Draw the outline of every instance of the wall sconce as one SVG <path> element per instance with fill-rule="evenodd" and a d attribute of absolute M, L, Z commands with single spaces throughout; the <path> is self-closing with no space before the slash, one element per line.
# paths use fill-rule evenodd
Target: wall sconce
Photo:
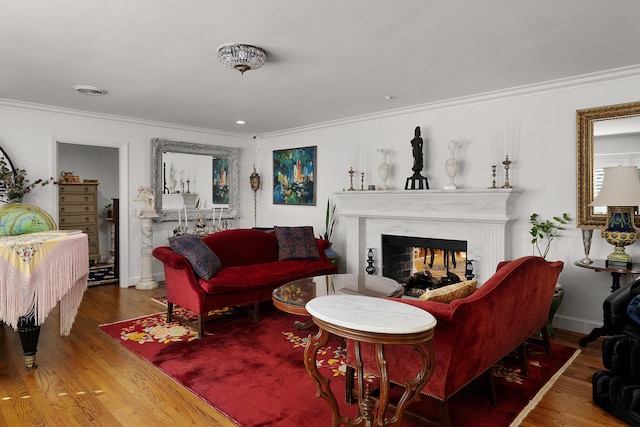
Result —
<path fill-rule="evenodd" d="M 257 223 L 257 192 L 260 187 L 260 176 L 256 170 L 255 165 L 253 165 L 253 171 L 250 176 L 250 182 L 251 188 L 254 193 L 254 228 Z"/>
<path fill-rule="evenodd" d="M 623 265 L 630 269 L 632 265 L 632 259 L 625 251 L 625 247 L 634 243 L 637 239 L 638 232 L 634 223 L 634 215 L 637 208 L 640 204 L 640 183 L 638 179 L 638 168 L 633 166 L 604 167 L 604 177 L 602 186 L 598 194 L 589 206 L 607 206 L 607 219 L 606 228 L 602 228 L 602 237 L 609 243 L 615 246 L 615 251 L 608 256 L 606 260 L 607 268 L 611 263 Z"/>

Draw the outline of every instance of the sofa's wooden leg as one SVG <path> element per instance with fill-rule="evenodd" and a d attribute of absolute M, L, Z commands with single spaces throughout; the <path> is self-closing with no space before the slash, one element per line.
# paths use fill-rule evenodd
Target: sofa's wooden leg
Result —
<path fill-rule="evenodd" d="M 167 321 L 170 322 L 173 320 L 173 303 L 171 302 L 167 302 Z"/>
<path fill-rule="evenodd" d="M 498 407 L 498 402 L 497 393 L 495 387 L 495 383 L 491 368 L 488 368 L 483 374 L 485 381 L 486 385 L 489 390 L 489 394 L 490 402 L 493 407 Z"/>
<path fill-rule="evenodd" d="M 541 333 L 542 341 L 544 345 L 546 351 L 550 356 L 551 352 L 551 348 L 550 344 L 549 333 L 546 325 L 540 329 Z"/>
<path fill-rule="evenodd" d="M 258 301 L 257 300 L 254 304 L 254 310 L 253 315 L 255 323 L 260 321 L 260 302 Z"/>
<path fill-rule="evenodd" d="M 204 335 L 205 315 L 201 313 L 199 313 L 198 316 L 198 324 L 197 326 L 198 334 L 197 338 L 202 338 Z"/>
<path fill-rule="evenodd" d="M 517 348 L 518 357 L 519 357 L 521 365 L 523 375 L 525 376 L 529 376 L 529 372 L 524 343 L 521 343 Z"/>
<path fill-rule="evenodd" d="M 449 409 L 448 404 L 448 400 L 442 401 L 437 400 L 437 409 L 439 424 L 442 427 L 451 427 Z"/>

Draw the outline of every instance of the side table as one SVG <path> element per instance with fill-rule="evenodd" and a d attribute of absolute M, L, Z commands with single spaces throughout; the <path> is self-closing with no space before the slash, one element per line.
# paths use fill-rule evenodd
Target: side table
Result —
<path fill-rule="evenodd" d="M 633 263 L 630 269 L 628 268 L 620 266 L 613 266 L 611 265 L 607 266 L 605 260 L 593 260 L 592 264 L 586 264 L 581 261 L 575 261 L 573 264 L 579 267 L 589 269 L 596 271 L 600 271 L 609 272 L 612 277 L 612 284 L 611 291 L 613 292 L 620 288 L 620 276 L 627 274 L 640 274 L 640 263 Z M 595 328 L 587 335 L 579 340 L 579 345 L 584 348 L 589 342 L 593 341 L 599 337 L 608 334 L 604 327 L 599 328 Z"/>
<path fill-rule="evenodd" d="M 310 338 L 305 348 L 305 366 L 317 389 L 317 396 L 326 400 L 332 412 L 332 426 L 343 424 L 358 426 L 377 426 L 402 425 L 404 412 L 407 406 L 413 401 L 419 399 L 419 393 L 431 378 L 435 365 L 434 353 L 430 343 L 436 324 L 435 318 L 427 312 L 418 308 L 395 301 L 358 295 L 330 295 L 314 298 L 306 304 L 306 309 L 319 329 L 318 333 Z M 341 415 L 337 402 L 330 385 L 331 380 L 322 376 L 317 367 L 317 352 L 328 341 L 329 333 L 348 339 L 354 340 L 356 355 L 356 370 L 360 395 L 358 403 L 360 412 L 357 418 L 353 420 Z M 422 363 L 416 377 L 405 385 L 405 390 L 397 406 L 393 417 L 387 418 L 390 385 L 384 345 L 412 345 L 421 355 Z M 380 374 L 380 392 L 379 397 L 375 403 L 368 390 L 364 388 L 364 368 L 360 350 L 360 342 L 374 343 L 377 359 L 377 363 Z"/>

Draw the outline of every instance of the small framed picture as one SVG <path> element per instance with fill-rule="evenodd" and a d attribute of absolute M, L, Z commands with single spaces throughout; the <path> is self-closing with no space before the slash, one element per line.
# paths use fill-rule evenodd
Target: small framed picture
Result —
<path fill-rule="evenodd" d="M 316 158 L 317 146 L 278 150 L 273 151 L 273 204 L 304 205 L 316 206 L 316 182 L 315 178 L 316 168 Z"/>
<path fill-rule="evenodd" d="M 79 183 L 80 181 L 80 177 L 78 176 L 73 175 L 72 177 L 71 175 L 71 182 L 75 183 Z"/>

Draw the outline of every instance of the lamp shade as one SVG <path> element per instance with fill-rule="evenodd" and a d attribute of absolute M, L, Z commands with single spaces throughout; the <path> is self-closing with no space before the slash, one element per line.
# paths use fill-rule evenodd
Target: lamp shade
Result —
<path fill-rule="evenodd" d="M 634 166 L 618 166 L 616 167 L 608 167 L 604 168 L 604 176 L 602 186 L 598 194 L 590 204 L 590 206 L 640 206 L 640 183 L 638 180 L 638 168 Z"/>

